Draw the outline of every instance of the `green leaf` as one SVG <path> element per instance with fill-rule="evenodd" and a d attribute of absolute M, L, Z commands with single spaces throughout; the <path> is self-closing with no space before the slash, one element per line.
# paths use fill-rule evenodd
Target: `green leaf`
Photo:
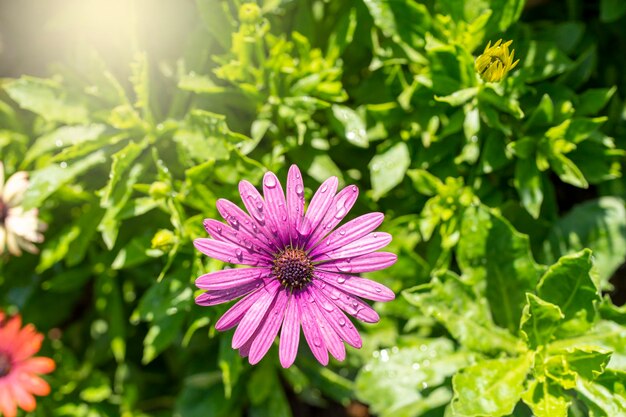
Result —
<path fill-rule="evenodd" d="M 381 154 L 374 156 L 369 164 L 372 185 L 373 197 L 376 201 L 392 189 L 403 181 L 406 172 L 411 162 L 409 151 L 407 144 L 403 142 L 400 142 L 395 145 Z"/>
<path fill-rule="evenodd" d="M 524 390 L 524 383 L 532 362 L 531 354 L 514 358 L 510 358 L 487 360 L 479 362 L 464 369 L 453 377 L 452 381 L 455 394 L 451 406 L 455 416 L 461 417 L 470 416 L 486 416 L 497 417 L 511 414 L 517 403 L 520 399 Z"/>
<path fill-rule="evenodd" d="M 422 414 L 428 410 L 446 404 L 452 398 L 451 392 L 446 388 L 440 390 L 437 396 L 429 395 L 428 390 L 437 389 L 445 380 L 470 363 L 474 355 L 467 352 L 455 352 L 453 343 L 446 339 L 419 339 L 410 347 L 386 349 L 376 352 L 373 358 L 369 360 L 361 370 L 355 382 L 355 393 L 360 400 L 370 405 L 372 411 L 382 417 L 409 417 Z"/>
<path fill-rule="evenodd" d="M 555 330 L 559 323 L 564 317 L 558 306 L 547 302 L 543 300 L 531 293 L 526 293 L 527 303 L 524 307 L 521 320 L 520 329 L 522 334 L 527 341 L 530 348 L 535 349 L 542 345 L 546 345 L 550 341 Z"/>
<path fill-rule="evenodd" d="M 615 86 L 608 88 L 599 88 L 586 90 L 578 96 L 578 104 L 576 107 L 576 115 L 578 116 L 593 115 L 599 112 L 608 102 L 617 90 Z M 626 4 L 626 3 L 620 2 L 620 4 Z M 624 10 L 626 11 L 626 6 Z"/>
<path fill-rule="evenodd" d="M 536 219 L 539 218 L 542 203 L 544 198 L 542 182 L 542 175 L 537 166 L 534 158 L 520 158 L 516 160 L 515 169 L 514 185 L 517 190 L 520 197 L 520 201 L 525 209 Z"/>
<path fill-rule="evenodd" d="M 336 104 L 332 106 L 332 113 L 336 121 L 340 124 L 341 128 L 337 129 L 347 141 L 355 146 L 363 148 L 367 148 L 369 144 L 367 136 L 367 132 L 365 123 L 358 113 L 348 107 Z"/>
<path fill-rule="evenodd" d="M 25 210 L 38 207 L 52 194 L 64 185 L 72 181 L 81 174 L 96 165 L 102 163 L 106 160 L 104 150 L 99 150 L 82 159 L 75 161 L 65 162 L 58 164 L 51 164 L 32 173 L 28 190 L 26 192 L 22 205 Z"/>
<path fill-rule="evenodd" d="M 471 87 L 456 91 L 450 95 L 444 96 L 435 96 L 435 100 L 447 103 L 454 107 L 459 106 L 474 98 L 477 94 L 480 88 L 477 87 Z"/>
<path fill-rule="evenodd" d="M 567 417 L 568 413 L 568 408 L 570 403 L 560 387 L 548 380 L 541 381 L 533 380 L 529 385 L 528 390 L 523 394 L 522 398 L 526 404 L 530 407 L 533 413 L 537 417 Z"/>
<path fill-rule="evenodd" d="M 602 289 L 609 289 L 609 280 L 613 274 L 622 264 L 626 255 L 626 211 L 623 200 L 615 197 L 604 197 L 590 201 L 574 206 L 572 210 L 556 221 L 549 232 L 544 243 L 543 255 L 548 264 L 557 260 L 560 256 L 587 248 L 592 249 L 599 278 L 595 285 Z"/>
<path fill-rule="evenodd" d="M 39 115 L 49 122 L 59 122 L 71 124 L 83 124 L 88 123 L 89 118 L 87 109 L 75 101 L 67 97 L 60 84 L 56 81 L 26 76 L 22 76 L 20 79 L 10 81 L 3 86 L 8 95 L 23 108 L 31 111 Z"/>
<path fill-rule="evenodd" d="M 533 111 L 528 118 L 524 126 L 525 130 L 527 130 L 545 125 L 552 123 L 554 116 L 554 104 L 552 100 L 548 94 L 544 94 L 541 99 L 539 104 Z"/>
<path fill-rule="evenodd" d="M 224 389 L 224 394 L 226 398 L 231 398 L 232 394 L 233 388 L 237 383 L 241 374 L 243 369 L 242 362 L 242 358 L 236 350 L 232 348 L 229 338 L 221 337 L 220 341 L 218 357 L 218 364 L 221 370 Z"/>
<path fill-rule="evenodd" d="M 124 311 L 122 297 L 118 282 L 112 274 L 104 272 L 98 275 L 94 283 L 95 291 L 96 307 L 102 317 L 106 318 L 107 332 L 112 353 L 118 363 L 123 362 L 126 354 L 126 325 L 127 319 Z"/>
<path fill-rule="evenodd" d="M 457 259 L 464 276 L 473 284 L 486 280 L 486 294 L 495 322 L 499 325 L 508 329 L 514 334 L 518 331 L 522 310 L 526 302 L 525 292 L 533 292 L 543 268 L 536 264 L 531 254 L 528 237 L 519 233 L 503 218 L 483 207 L 469 207 L 464 213 L 457 253 Z"/>
<path fill-rule="evenodd" d="M 373 18 L 375 25 L 380 28 L 385 36 L 412 49 L 418 49 L 423 48 L 426 31 L 430 30 L 431 18 L 427 8 L 423 4 L 407 1 L 381 0 L 363 0 Z"/>
<path fill-rule="evenodd" d="M 113 155 L 111 169 L 106 187 L 104 188 L 101 200 L 101 206 L 104 208 L 109 208 L 113 206 L 117 200 L 114 192 L 123 186 L 119 184 L 127 177 L 127 174 L 130 169 L 146 147 L 147 143 L 145 141 L 140 143 L 130 142 L 122 149 Z"/>
<path fill-rule="evenodd" d="M 564 320 L 569 320 L 576 318 L 592 322 L 595 316 L 595 310 L 594 303 L 600 301 L 599 293 L 590 275 L 592 264 L 591 250 L 586 249 L 575 254 L 561 257 L 558 262 L 551 266 L 542 277 L 537 287 L 537 293 L 543 300 L 559 306 L 564 316 Z"/>
<path fill-rule="evenodd" d="M 593 382 L 582 378 L 577 381 L 576 389 L 580 395 L 594 417 L 610 417 L 626 415 L 626 373 L 621 371 L 608 370 Z"/>
<path fill-rule="evenodd" d="M 471 350 L 488 353 L 493 353 L 503 351 L 512 353 L 516 352 L 522 347 L 519 340 L 514 337 L 507 331 L 495 325 L 488 309 L 475 292 L 472 287 L 461 282 L 457 276 L 449 272 L 443 277 L 443 282 L 435 277 L 430 284 L 419 286 L 403 291 L 403 295 L 408 302 L 420 308 L 425 314 L 434 318 L 445 326 L 448 331 L 462 345 Z"/>
<path fill-rule="evenodd" d="M 222 0 L 196 0 L 196 4 L 200 15 L 205 25 L 206 30 L 214 37 L 225 50 L 230 48 L 231 42 L 231 34 L 236 31 L 236 24 L 229 11 L 229 2 Z"/>
<path fill-rule="evenodd" d="M 611 352 L 594 347 L 582 347 L 569 350 L 565 356 L 569 368 L 580 376 L 589 380 L 593 380 L 603 373 L 611 357 Z"/>
<path fill-rule="evenodd" d="M 30 147 L 25 155 L 23 165 L 28 165 L 38 157 L 47 153 L 54 153 L 55 150 L 68 146 L 73 146 L 98 139 L 106 130 L 106 126 L 101 124 L 89 124 L 91 125 L 68 126 L 64 126 L 38 138 Z"/>
<path fill-rule="evenodd" d="M 600 20 L 603 22 L 613 22 L 621 18 L 626 12 L 626 5 L 623 1 L 617 0 L 600 0 Z"/>

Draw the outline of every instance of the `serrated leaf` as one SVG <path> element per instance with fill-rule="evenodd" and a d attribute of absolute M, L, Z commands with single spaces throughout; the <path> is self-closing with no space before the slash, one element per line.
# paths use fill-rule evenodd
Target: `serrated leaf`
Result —
<path fill-rule="evenodd" d="M 593 382 L 582 378 L 577 381 L 576 389 L 589 409 L 590 413 L 593 417 L 610 417 L 626 415 L 626 373 L 621 371 L 608 370 Z"/>
<path fill-rule="evenodd" d="M 91 125 L 68 126 L 63 126 L 38 138 L 29 148 L 24 158 L 23 164 L 27 165 L 43 154 L 57 150 L 67 146 L 73 146 L 98 139 L 106 130 L 106 126 L 101 124 L 89 124 Z"/>
<path fill-rule="evenodd" d="M 518 331 L 522 310 L 526 302 L 525 292 L 533 292 L 543 268 L 536 264 L 531 254 L 528 237 L 517 232 L 505 219 L 482 207 L 470 207 L 465 211 L 461 227 L 461 234 L 457 251 L 457 259 L 464 276 L 471 282 L 476 283 L 486 280 L 486 295 L 496 323 L 514 333 Z"/>
<path fill-rule="evenodd" d="M 530 354 L 521 357 L 487 360 L 479 362 L 464 369 L 453 377 L 452 381 L 455 394 L 451 406 L 455 416 L 461 417 L 480 416 L 486 416 L 497 417 L 511 414 L 515 406 L 520 399 L 524 390 L 524 383 L 532 362 Z"/>
<path fill-rule="evenodd" d="M 568 413 L 568 408 L 570 403 L 559 386 L 546 380 L 541 382 L 534 380 L 529 385 L 528 390 L 522 395 L 522 399 L 530 408 L 536 417 L 567 417 Z"/>
<path fill-rule="evenodd" d="M 531 293 L 526 293 L 527 303 L 524 307 L 521 320 L 520 329 L 522 334 L 526 339 L 530 348 L 535 349 L 541 345 L 545 345 L 550 341 L 557 326 L 564 317 L 558 306 L 543 300 Z"/>
<path fill-rule="evenodd" d="M 400 142 L 395 145 L 381 154 L 374 156 L 369 164 L 372 186 L 372 195 L 375 200 L 379 199 L 396 186 L 401 183 L 409 166 L 411 161 L 408 147 L 405 142 Z"/>
<path fill-rule="evenodd" d="M 443 278 L 443 283 L 437 278 L 429 284 L 412 288 L 404 291 L 403 295 L 408 302 L 422 309 L 425 314 L 434 318 L 443 324 L 453 337 L 458 340 L 460 344 L 468 349 L 488 353 L 503 351 L 513 353 L 519 350 L 521 341 L 512 336 L 509 332 L 495 325 L 488 309 L 471 287 L 462 283 L 457 276 L 449 271 Z"/>
<path fill-rule="evenodd" d="M 601 300 L 598 291 L 590 275 L 592 264 L 591 250 L 586 249 L 575 254 L 561 257 L 558 262 L 551 266 L 542 277 L 537 287 L 537 294 L 544 300 L 559 306 L 564 316 L 564 320 L 570 320 L 576 317 L 592 323 L 595 316 L 595 310 L 594 303 Z"/>
<path fill-rule="evenodd" d="M 49 122 L 61 122 L 71 124 L 84 124 L 88 122 L 89 118 L 87 109 L 75 101 L 67 97 L 60 84 L 52 80 L 23 76 L 19 79 L 4 84 L 4 88 L 8 95 L 23 108 L 31 111 L 39 115 Z"/>
<path fill-rule="evenodd" d="M 560 256 L 585 248 L 591 248 L 600 280 L 596 284 L 603 289 L 608 288 L 610 278 L 623 262 L 626 255 L 626 211 L 623 199 L 612 197 L 604 197 L 577 205 L 569 212 L 556 221 L 549 232 L 543 246 L 543 252 L 545 260 L 551 263 L 557 260 Z"/>

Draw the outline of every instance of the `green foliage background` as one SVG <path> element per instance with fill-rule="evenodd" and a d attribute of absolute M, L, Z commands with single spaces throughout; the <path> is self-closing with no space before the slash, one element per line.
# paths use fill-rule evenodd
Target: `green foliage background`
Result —
<path fill-rule="evenodd" d="M 0 260 L 0 306 L 19 313 L 49 336 L 42 353 L 54 357 L 59 367 L 49 378 L 54 393 L 40 400 L 36 416 L 292 416 L 336 412 L 356 400 L 369 405 L 370 413 L 386 417 L 443 416 L 626 416 L 626 310 L 615 305 L 624 301 L 623 261 L 626 254 L 625 185 L 622 174 L 626 144 L 624 124 L 626 8 L 620 0 L 530 2 L 507 0 L 463 2 L 454 0 L 262 1 L 259 16 L 240 11 L 240 1 L 200 0 L 179 6 L 191 17 L 176 57 L 153 58 L 140 36 L 132 42 L 133 58 L 120 70 L 87 46 L 71 60 L 61 60 L 46 79 L 28 75 L 3 79 L 0 106 L 0 150 L 7 172 L 30 170 L 31 184 L 24 205 L 37 208 L 50 226 L 40 254 Z M 297 163 L 306 175 L 307 198 L 327 176 L 338 175 L 341 184 L 357 184 L 363 192 L 351 215 L 380 210 L 387 214 L 382 229 L 395 236 L 390 249 L 400 257 L 393 268 L 368 275 L 393 289 L 399 297 L 391 303 L 374 305 L 382 317 L 377 325 L 360 325 L 365 340 L 362 350 L 348 349 L 348 360 L 322 369 L 304 346 L 293 368 L 280 369 L 275 349 L 255 368 L 230 348 L 231 333 L 219 334 L 212 326 L 227 307 L 200 308 L 194 304 L 194 278 L 225 265 L 197 254 L 190 241 L 205 234 L 201 219 L 219 217 L 214 204 L 219 197 L 238 201 L 237 182 L 244 178 L 258 185 L 266 169 L 285 179 L 290 163 Z M 488 43 L 510 38 L 520 63 L 502 83 L 484 83 L 474 72 L 474 59 Z"/>

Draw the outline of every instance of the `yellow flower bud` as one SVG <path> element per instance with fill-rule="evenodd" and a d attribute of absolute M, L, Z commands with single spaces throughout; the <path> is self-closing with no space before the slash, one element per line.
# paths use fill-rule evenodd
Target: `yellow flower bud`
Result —
<path fill-rule="evenodd" d="M 509 46 L 513 41 L 502 43 L 502 38 L 492 46 L 490 41 L 483 53 L 475 60 L 475 69 L 482 79 L 488 82 L 498 82 L 502 80 L 510 70 L 514 68 L 518 64 L 519 59 L 513 63 L 514 55 L 514 49 L 509 54 Z"/>
<path fill-rule="evenodd" d="M 152 249 L 158 249 L 164 252 L 168 252 L 175 244 L 177 239 L 173 232 L 169 230 L 165 229 L 160 229 L 154 236 L 151 241 L 151 245 Z"/>
<path fill-rule="evenodd" d="M 257 24 L 261 17 L 261 11 L 257 4 L 253 3 L 244 3 L 239 10 L 239 17 L 240 21 L 244 24 Z"/>

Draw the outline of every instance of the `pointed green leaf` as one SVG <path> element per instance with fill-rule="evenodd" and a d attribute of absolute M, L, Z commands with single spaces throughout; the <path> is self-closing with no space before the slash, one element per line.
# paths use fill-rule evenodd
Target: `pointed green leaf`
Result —
<path fill-rule="evenodd" d="M 622 371 L 608 370 L 593 382 L 582 378 L 577 381 L 576 389 L 589 409 L 590 413 L 593 417 L 613 417 L 626 415 L 626 373 Z"/>
<path fill-rule="evenodd" d="M 586 249 L 578 253 L 561 257 L 557 263 L 551 266 L 542 277 L 537 287 L 537 293 L 544 300 L 559 306 L 566 320 L 578 317 L 591 322 L 595 316 L 595 310 L 594 303 L 601 300 L 598 291 L 590 275 L 592 264 L 592 255 L 590 250 Z"/>
<path fill-rule="evenodd" d="M 340 126 L 337 130 L 347 141 L 355 146 L 363 148 L 367 148 L 369 145 L 365 123 L 359 114 L 349 107 L 336 104 L 332 106 L 332 114 Z"/>
<path fill-rule="evenodd" d="M 526 293 L 527 303 L 524 307 L 521 320 L 520 329 L 528 344 L 531 349 L 536 349 L 538 346 L 545 345 L 550 341 L 557 326 L 564 317 L 558 306 L 543 300 L 531 293 Z"/>
<path fill-rule="evenodd" d="M 537 166 L 534 158 L 527 158 L 525 159 L 517 159 L 515 166 L 515 172 L 514 185 L 518 192 L 522 205 L 535 219 L 539 218 L 542 203 L 544 198 L 542 180 L 542 175 Z"/>

